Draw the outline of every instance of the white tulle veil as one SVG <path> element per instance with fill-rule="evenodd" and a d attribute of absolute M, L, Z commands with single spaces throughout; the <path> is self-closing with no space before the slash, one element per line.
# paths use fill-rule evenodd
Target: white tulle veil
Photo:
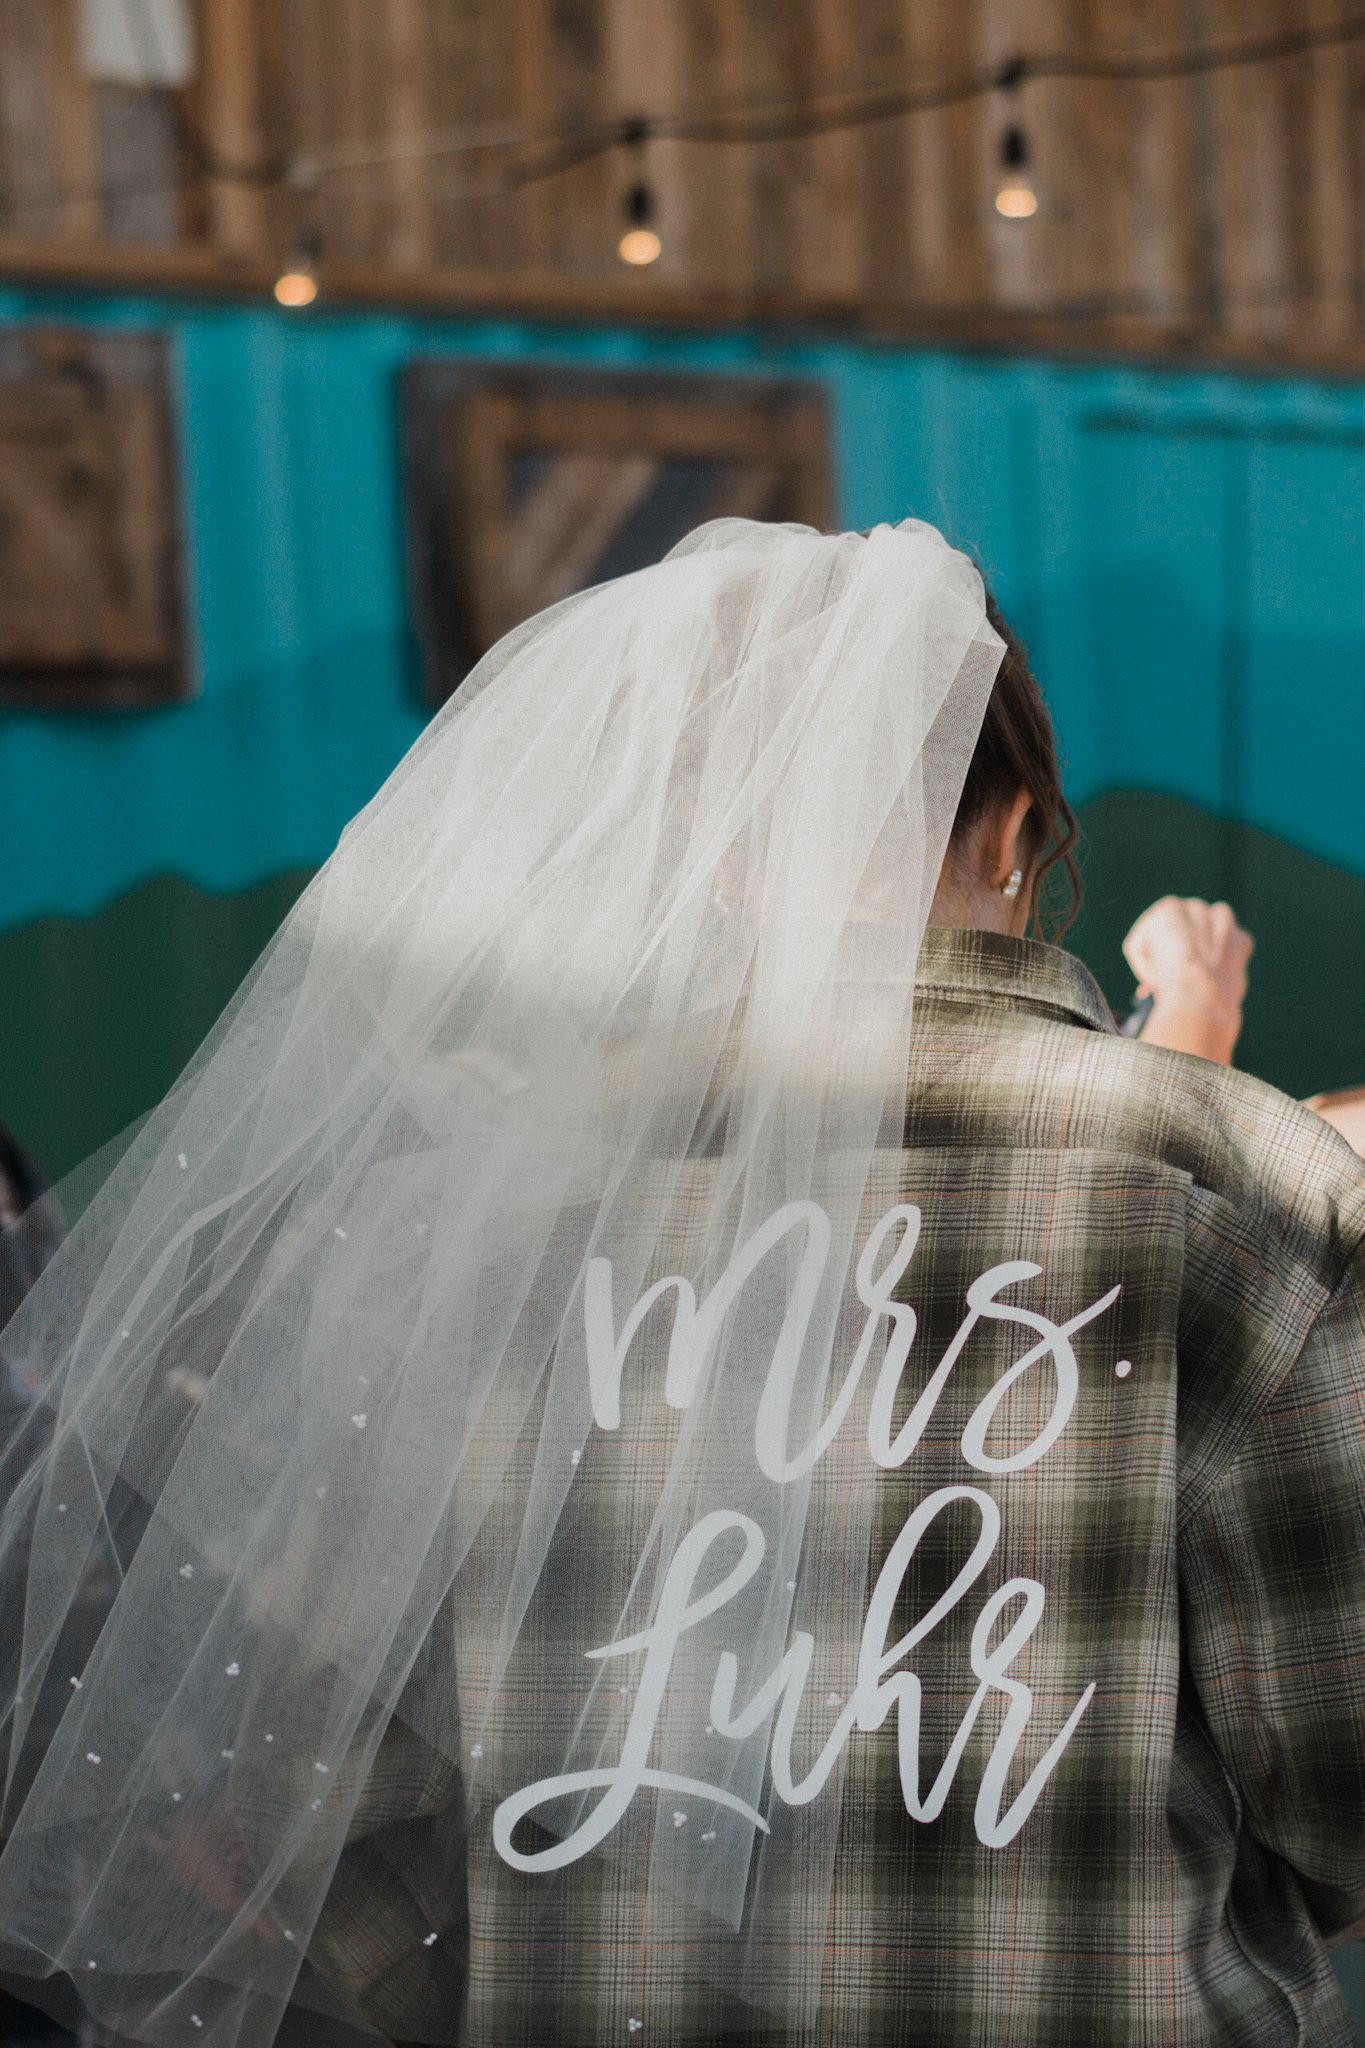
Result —
<path fill-rule="evenodd" d="M 822 1646 L 856 1645 L 866 1598 L 873 1470 L 864 1457 L 834 1489 L 819 1480 L 860 1328 L 855 1266 L 895 1187 L 917 952 L 957 801 L 1000 655 L 975 569 L 917 522 L 856 535 L 726 520 L 699 530 L 658 566 L 572 598 L 497 646 L 348 831 L 187 1073 L 140 1133 L 4 1335 L 5 1373 L 25 1404 L 0 1473 L 6 1790 L 0 1877 L 0 1967 L 85 2019 L 91 2039 L 267 2048 L 287 2007 L 309 2006 L 382 2039 L 385 2003 L 350 1997 L 328 1917 L 339 1864 L 373 1788 L 424 1819 L 435 1877 L 410 1942 L 429 1994 L 420 2040 L 458 2038 L 457 1868 L 519 1867 L 593 1835 L 648 1670 L 647 1637 L 681 1550 L 707 1547 L 687 1625 L 653 1714 L 630 1826 L 603 1828 L 588 1857 L 637 1859 L 647 1928 L 714 1928 L 716 1969 L 748 1942 L 751 1995 L 779 2006 L 809 1993 L 798 1968 L 770 1984 L 751 1961 L 766 1912 L 822 1928 L 838 1813 L 838 1768 L 769 1835 L 771 1707 L 742 1714 L 806 1618 Z M 546 1587 L 586 1570 L 617 1488 L 626 1593 L 605 1636 L 547 1624 Z M 817 1667 L 794 1745 L 809 1770 L 834 1717 Z M 531 1727 L 510 1681 L 532 1633 L 544 1683 Z M 808 1897 L 765 1882 L 764 1857 L 800 1852 Z M 708 1720 L 715 1671 L 728 1656 L 733 1726 Z"/>

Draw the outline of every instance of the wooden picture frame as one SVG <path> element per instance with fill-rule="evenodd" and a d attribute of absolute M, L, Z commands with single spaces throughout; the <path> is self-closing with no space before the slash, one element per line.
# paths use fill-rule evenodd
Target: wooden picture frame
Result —
<path fill-rule="evenodd" d="M 443 703 L 486 650 L 514 626 L 572 592 L 656 561 L 689 530 L 709 519 L 730 516 L 800 521 L 823 529 L 832 519 L 827 408 L 821 386 L 800 380 L 596 372 L 417 360 L 404 373 L 402 399 L 413 609 L 422 654 L 425 693 L 431 704 Z"/>
<path fill-rule="evenodd" d="M 184 628 L 183 560 L 168 351 L 158 336 L 21 326 L 0 328 L 0 706 L 42 711 L 134 709 L 180 701 L 190 694 Z"/>

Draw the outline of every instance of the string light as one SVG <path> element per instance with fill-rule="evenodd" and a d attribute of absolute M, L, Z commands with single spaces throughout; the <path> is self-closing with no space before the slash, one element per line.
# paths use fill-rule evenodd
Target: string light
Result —
<path fill-rule="evenodd" d="M 283 307 L 290 310 L 303 310 L 317 299 L 319 289 L 316 271 L 320 240 L 316 229 L 309 229 L 300 234 L 283 270 L 276 280 L 273 289 L 274 298 Z"/>
<path fill-rule="evenodd" d="M 625 196 L 625 228 L 618 243 L 617 252 L 621 262 L 633 267 L 647 266 L 658 260 L 662 252 L 662 242 L 654 226 L 655 208 L 653 194 L 644 174 L 645 146 L 651 130 L 644 120 L 638 118 L 627 121 L 622 131 L 622 142 L 633 154 L 636 167 L 635 180 Z"/>
<path fill-rule="evenodd" d="M 621 261 L 635 267 L 646 266 L 656 261 L 662 253 L 662 242 L 652 223 L 654 216 L 653 197 L 647 185 L 640 183 L 633 186 L 627 196 L 625 212 L 626 226 L 618 244 L 618 255 Z"/>
<path fill-rule="evenodd" d="M 1038 199 L 1028 175 L 1029 151 L 1022 128 L 1013 121 L 1006 129 L 1002 138 L 1001 157 L 1003 176 L 995 198 L 995 209 L 1004 219 L 1023 220 L 1032 217 L 1038 210 Z"/>
<path fill-rule="evenodd" d="M 315 192 L 322 180 L 405 158 L 511 154 L 507 169 L 444 195 L 456 202 L 508 193 L 566 172 L 624 146 L 639 150 L 653 137 L 698 144 L 774 143 L 824 135 L 1015 91 L 1026 80 L 1135 82 L 1186 78 L 1278 63 L 1309 53 L 1365 42 L 1365 11 L 1358 7 L 1336 18 L 1216 41 L 1139 51 L 1057 50 L 1022 54 L 1006 62 L 925 82 L 845 92 L 821 103 L 742 104 L 668 113 L 561 132 L 502 126 L 391 139 L 375 150 L 352 146 L 311 156 L 269 155 L 251 163 L 224 159 L 216 153 L 176 101 L 177 140 L 188 163 L 210 181 L 263 189 L 284 185 Z M 102 205 L 112 197 L 176 197 L 182 185 L 177 181 L 84 187 L 57 185 L 0 207 L 0 218 L 8 223 L 81 204 Z M 1031 219 L 1040 202 L 1028 174 L 1028 152 L 1022 129 L 1013 121 L 1002 136 L 1002 176 L 994 202 L 1002 218 Z M 617 245 L 621 261 L 636 267 L 655 262 L 662 252 L 651 189 L 642 175 L 627 194 L 625 226 Z M 276 281 L 273 292 L 280 305 L 299 310 L 318 296 L 315 250 L 300 249 Z M 376 192 L 352 192 L 349 197 L 389 205 L 388 185 Z M 1273 294 L 1254 303 L 1280 303 Z"/>

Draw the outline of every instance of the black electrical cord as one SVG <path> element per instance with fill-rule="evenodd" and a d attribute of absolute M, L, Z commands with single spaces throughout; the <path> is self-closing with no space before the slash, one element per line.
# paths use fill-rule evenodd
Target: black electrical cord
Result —
<path fill-rule="evenodd" d="M 1133 54 L 1068 52 L 1017 55 L 998 65 L 978 69 L 929 87 L 884 89 L 854 96 L 852 105 L 830 108 L 781 110 L 749 120 L 722 114 L 648 124 L 650 134 L 691 141 L 779 141 L 827 133 L 913 113 L 947 107 L 1000 92 L 1013 92 L 1029 80 L 1088 80 L 1100 82 L 1157 82 L 1276 61 L 1365 38 L 1365 12 L 1327 22 L 1215 44 Z"/>
<path fill-rule="evenodd" d="M 705 115 L 644 117 L 637 115 L 558 139 L 541 155 L 508 174 L 508 185 L 521 185 L 556 175 L 596 156 L 656 139 L 703 143 L 774 143 L 830 134 L 886 120 L 949 107 L 1002 92 L 1014 92 L 1027 81 L 1157 82 L 1276 61 L 1365 39 L 1365 12 L 1328 22 L 1216 44 L 1134 54 L 1064 52 L 1025 54 L 924 87 L 889 88 L 849 96 L 836 106 L 763 110 L 747 116 L 742 110 Z"/>
<path fill-rule="evenodd" d="M 1130 54 L 1095 52 L 1027 53 L 924 86 L 893 87 L 839 95 L 835 103 L 651 116 L 636 114 L 553 136 L 497 176 L 470 190 L 467 196 L 487 197 L 546 180 L 618 150 L 636 151 L 655 138 L 698 144 L 763 144 L 817 137 L 1018 90 L 1027 81 L 1155 82 L 1268 63 L 1365 40 L 1365 11 L 1327 21 L 1218 43 Z M 251 164 L 224 158 L 211 148 L 174 93 L 170 98 L 178 146 L 205 178 L 261 189 L 298 181 L 304 160 L 279 153 Z M 132 36 L 146 55 L 149 76 L 163 68 L 154 27 L 142 0 L 123 0 Z M 50 197 L 6 209 L 10 216 L 86 201 L 96 205 L 108 194 L 54 189 Z M 478 145 L 480 155 L 525 151 L 526 139 L 502 138 Z M 325 155 L 306 160 L 310 185 L 315 190 L 329 175 Z M 458 139 L 443 146 L 437 138 L 423 156 L 469 153 L 470 144 Z M 364 156 L 349 156 L 339 170 L 367 169 Z M 371 160 L 377 165 L 392 160 L 391 146 Z M 136 187 L 142 197 L 166 191 L 166 187 Z M 466 196 L 462 191 L 441 195 L 452 201 Z"/>

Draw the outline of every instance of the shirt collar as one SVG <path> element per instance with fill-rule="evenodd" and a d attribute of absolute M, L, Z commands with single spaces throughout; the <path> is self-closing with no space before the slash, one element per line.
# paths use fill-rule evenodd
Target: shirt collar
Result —
<path fill-rule="evenodd" d="M 956 927 L 930 926 L 925 932 L 918 960 L 917 984 L 922 990 L 994 999 L 1060 1014 L 1088 1028 L 1112 1034 L 1119 1028 L 1094 978 L 1079 960 L 1059 948 L 1033 940 Z"/>

